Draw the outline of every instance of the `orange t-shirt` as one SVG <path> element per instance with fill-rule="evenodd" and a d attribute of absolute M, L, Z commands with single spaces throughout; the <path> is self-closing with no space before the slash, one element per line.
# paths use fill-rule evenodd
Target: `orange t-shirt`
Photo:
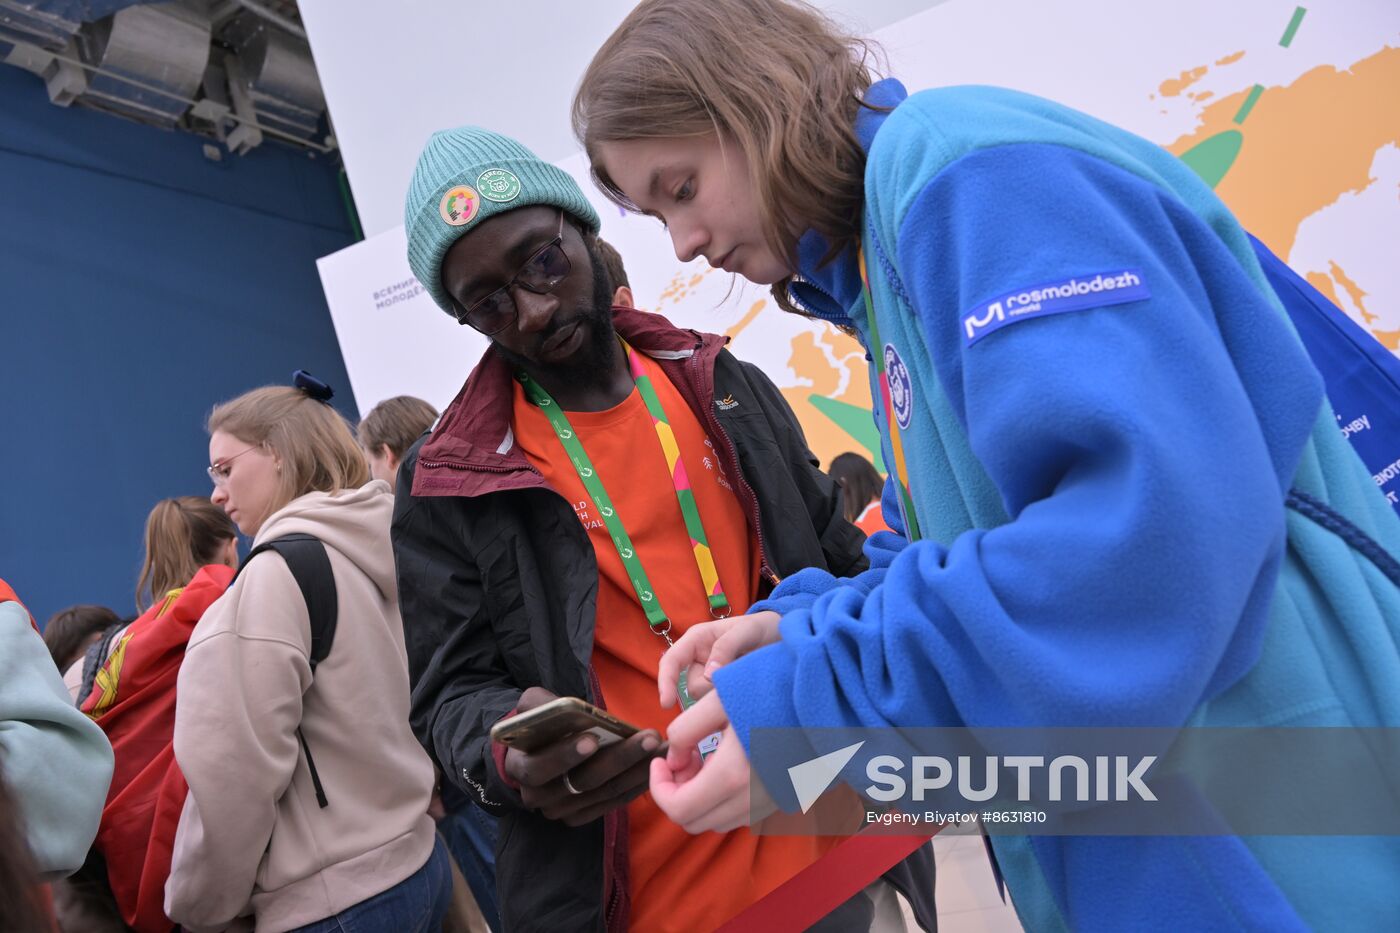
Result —
<path fill-rule="evenodd" d="M 830 848 L 832 840 L 797 836 L 757 836 L 744 828 L 725 834 L 689 835 L 661 812 L 647 793 L 628 806 L 632 929 L 689 933 L 715 927 L 776 888 Z M 692 624 L 712 618 L 666 461 L 651 417 L 636 389 L 619 406 L 600 412 L 567 412 L 567 417 L 607 491 L 677 638 Z M 514 387 L 513 432 L 523 452 L 554 490 L 570 501 L 593 542 L 600 572 L 592 661 L 609 711 L 638 726 L 664 732 L 680 710 L 662 710 L 655 677 L 666 642 L 652 633 L 610 535 L 547 418 L 526 397 L 518 382 Z M 646 357 L 641 358 L 675 433 L 725 594 L 735 615 L 742 614 L 758 595 L 760 558 L 758 544 L 721 462 L 698 420 L 658 366 Z"/>
<path fill-rule="evenodd" d="M 880 531 L 892 531 L 890 527 L 884 520 L 881 505 L 881 501 L 878 497 L 868 504 L 853 523 L 868 537 Z"/>

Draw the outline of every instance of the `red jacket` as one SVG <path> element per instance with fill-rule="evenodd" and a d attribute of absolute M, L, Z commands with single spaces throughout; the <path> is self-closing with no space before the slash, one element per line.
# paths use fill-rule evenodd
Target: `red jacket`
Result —
<path fill-rule="evenodd" d="M 7 602 L 14 602 L 23 607 L 24 605 L 19 599 L 12 588 L 3 580 L 0 580 L 0 603 Z M 31 623 L 34 627 L 36 632 L 40 631 L 31 614 Z"/>
<path fill-rule="evenodd" d="M 163 912 L 165 884 L 170 872 L 172 846 L 188 788 L 173 755 L 176 680 L 188 640 L 205 610 L 225 592 L 235 573 L 229 566 L 211 565 L 200 569 L 189 583 L 146 611 L 119 637 L 81 708 L 104 730 L 115 752 L 115 770 L 95 844 L 106 860 L 110 885 L 125 922 L 140 933 L 168 933 L 173 925 Z"/>

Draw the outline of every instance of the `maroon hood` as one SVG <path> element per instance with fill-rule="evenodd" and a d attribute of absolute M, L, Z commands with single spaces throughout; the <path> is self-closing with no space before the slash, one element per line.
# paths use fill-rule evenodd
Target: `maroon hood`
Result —
<path fill-rule="evenodd" d="M 496 352 L 494 342 L 469 376 L 461 391 L 442 415 L 428 440 L 420 448 L 412 489 L 413 496 L 476 496 L 505 490 L 544 486 L 543 477 L 531 466 L 515 441 L 511 429 L 514 378 L 512 366 Z M 615 331 L 637 350 L 657 362 L 704 424 L 710 420 L 715 359 L 729 338 L 676 327 L 662 315 L 623 307 L 612 307 Z"/>

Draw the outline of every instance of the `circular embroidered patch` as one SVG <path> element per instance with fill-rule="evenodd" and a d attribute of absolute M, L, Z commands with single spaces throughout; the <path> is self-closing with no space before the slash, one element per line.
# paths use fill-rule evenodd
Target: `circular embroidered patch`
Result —
<path fill-rule="evenodd" d="M 913 399 L 912 381 L 907 368 L 892 344 L 886 344 L 884 351 L 885 366 L 892 406 L 897 423 L 901 429 L 907 429 L 912 421 Z"/>
<path fill-rule="evenodd" d="M 473 220 L 479 211 L 481 202 L 480 197 L 475 189 L 466 185 L 460 185 L 452 188 L 445 193 L 439 205 L 439 213 L 443 220 L 451 226 L 462 226 Z"/>
<path fill-rule="evenodd" d="M 514 200 L 521 193 L 521 185 L 517 177 L 508 170 L 500 169 L 488 169 L 480 174 L 477 180 L 477 185 L 483 197 L 498 203 L 506 203 Z"/>

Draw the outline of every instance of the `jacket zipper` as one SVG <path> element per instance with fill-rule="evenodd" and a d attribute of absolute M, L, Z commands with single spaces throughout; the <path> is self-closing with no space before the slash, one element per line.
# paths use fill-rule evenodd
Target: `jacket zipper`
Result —
<path fill-rule="evenodd" d="M 456 461 L 446 460 L 426 461 L 421 459 L 417 465 L 432 469 L 442 467 L 460 471 L 477 471 L 504 474 L 517 471 L 521 467 L 502 467 L 474 464 L 470 465 Z M 539 471 L 527 462 L 524 468 L 531 472 L 540 475 Z"/>
<path fill-rule="evenodd" d="M 605 929 L 610 933 L 613 929 L 614 922 L 619 901 L 618 886 L 614 880 L 608 905 L 605 911 Z"/>
<path fill-rule="evenodd" d="M 613 930 L 617 912 L 620 902 L 620 886 L 617 879 L 617 872 L 609 866 L 605 866 L 609 879 L 609 886 L 608 899 L 604 912 L 605 930 L 609 933 Z M 592 694 L 592 703 L 600 709 L 606 709 L 606 702 L 601 690 L 601 685 L 594 666 L 590 663 L 588 667 L 589 683 Z"/>
<path fill-rule="evenodd" d="M 601 685 L 596 673 L 596 670 L 591 663 L 588 665 L 589 683 L 592 694 L 591 704 L 606 711 L 607 707 L 601 689 Z"/>
<path fill-rule="evenodd" d="M 822 313 L 811 307 L 795 297 L 794 293 L 789 288 L 788 299 L 808 317 L 841 327 L 841 320 L 850 321 L 849 309 L 844 309 L 840 319 L 835 318 Z M 830 301 L 833 306 L 840 308 L 841 304 L 832 294 L 813 281 L 800 275 L 795 275 L 793 279 L 817 292 Z"/>

